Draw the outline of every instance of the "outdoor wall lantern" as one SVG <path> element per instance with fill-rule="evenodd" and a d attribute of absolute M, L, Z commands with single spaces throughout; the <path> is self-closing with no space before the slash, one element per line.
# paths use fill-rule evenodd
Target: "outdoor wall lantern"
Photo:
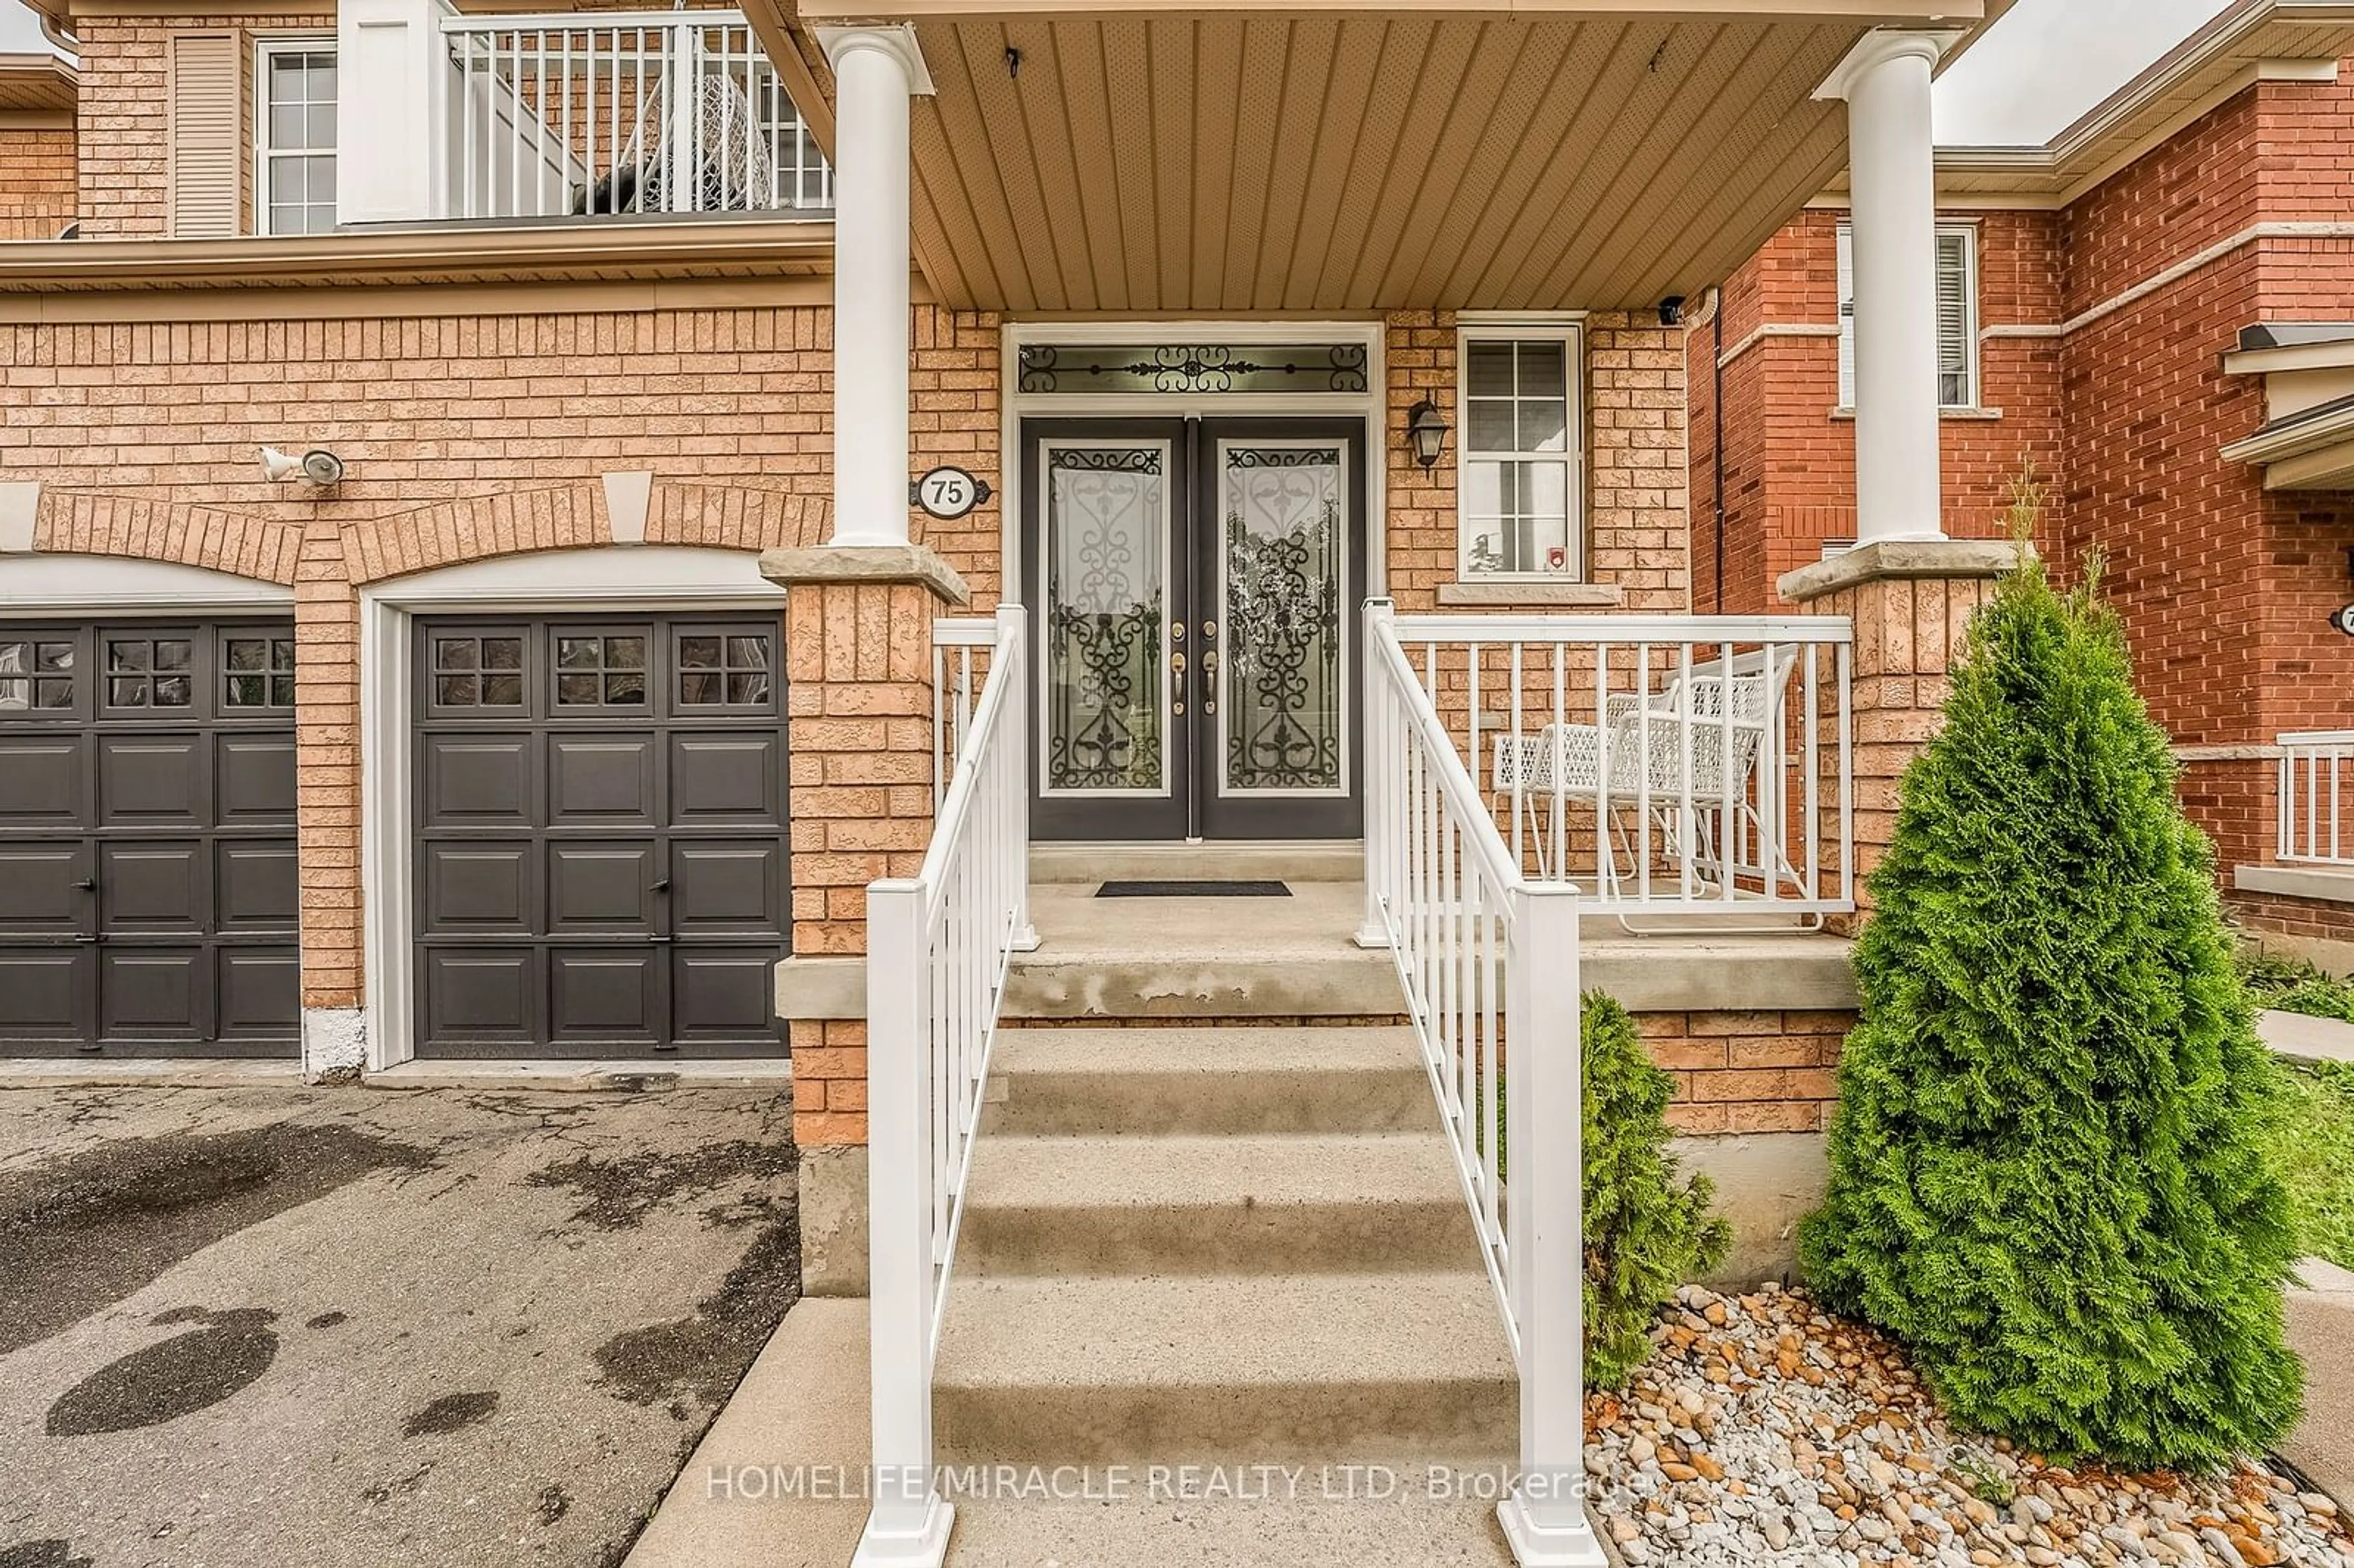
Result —
<path fill-rule="evenodd" d="M 1432 400 L 1425 398 L 1410 410 L 1406 434 L 1419 465 L 1426 471 L 1434 467 L 1441 455 L 1449 427 Z"/>

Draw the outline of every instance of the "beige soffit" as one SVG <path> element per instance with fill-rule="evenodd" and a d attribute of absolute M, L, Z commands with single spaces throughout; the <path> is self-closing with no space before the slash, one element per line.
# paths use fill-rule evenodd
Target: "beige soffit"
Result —
<path fill-rule="evenodd" d="M 117 290 L 289 288 L 415 282 L 503 283 L 566 281 L 638 282 L 659 279 L 816 277 L 832 273 L 832 225 L 817 221 L 653 222 L 490 228 L 441 228 L 282 238 L 19 242 L 0 247 L 0 292 L 59 293 Z"/>
<path fill-rule="evenodd" d="M 49 53 L 0 53 L 0 112 L 71 111 L 76 104 L 78 75 L 73 65 Z"/>
<path fill-rule="evenodd" d="M 2042 147 L 1942 147 L 1937 155 L 1940 198 L 1955 206 L 2056 208 L 2070 205 L 2197 121 L 2258 81 L 2334 82 L 2340 60 L 2354 53 L 2354 4 L 2344 0 L 2241 0 Z M 1841 170 L 1823 205 L 1844 206 L 1847 180 Z"/>
<path fill-rule="evenodd" d="M 1811 96 L 1873 22 L 1899 19 L 1885 0 L 1758 5 L 1723 0 L 1666 5 L 1381 7 L 1117 5 L 1087 9 L 924 1 L 893 9 L 913 16 L 936 92 L 914 107 L 912 228 L 917 263 L 946 303 L 1020 313 L 1352 314 L 1387 309 L 1649 309 L 1668 294 L 1692 294 L 1752 252 L 1845 162 L 1845 108 Z M 807 24 L 861 13 L 853 4 L 803 1 L 799 24 L 803 61 L 814 56 Z M 1968 0 L 1941 9 L 1975 19 L 1983 7 Z"/>

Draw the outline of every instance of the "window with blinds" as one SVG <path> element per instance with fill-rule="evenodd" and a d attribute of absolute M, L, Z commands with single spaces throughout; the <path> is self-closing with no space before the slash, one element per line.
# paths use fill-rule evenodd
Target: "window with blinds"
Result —
<path fill-rule="evenodd" d="M 1944 408 L 1973 408 L 1978 405 L 1978 299 L 1976 226 L 1941 224 L 1936 233 L 1939 401 Z M 1855 316 L 1851 228 L 1843 223 L 1838 229 L 1838 280 L 1840 308 L 1840 396 L 1841 408 L 1853 408 L 1855 400 Z"/>

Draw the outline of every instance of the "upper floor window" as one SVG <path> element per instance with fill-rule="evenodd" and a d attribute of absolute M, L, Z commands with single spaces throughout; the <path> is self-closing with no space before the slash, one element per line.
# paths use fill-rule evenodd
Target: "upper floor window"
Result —
<path fill-rule="evenodd" d="M 1581 334 L 1575 323 L 1468 327 L 1459 335 L 1458 532 L 1461 577 L 1536 577 L 1576 581 L 1583 576 L 1581 511 Z"/>
<path fill-rule="evenodd" d="M 260 44 L 258 69 L 255 204 L 258 231 L 268 236 L 331 232 L 336 224 L 336 54 L 326 40 L 270 40 Z"/>
<path fill-rule="evenodd" d="M 1939 225 L 1935 243 L 1939 394 L 1941 408 L 1965 409 L 1978 406 L 1978 229 L 1974 224 Z M 1855 404 L 1854 301 L 1851 228 L 1843 222 L 1837 230 L 1840 340 L 1840 406 L 1851 408 Z"/>

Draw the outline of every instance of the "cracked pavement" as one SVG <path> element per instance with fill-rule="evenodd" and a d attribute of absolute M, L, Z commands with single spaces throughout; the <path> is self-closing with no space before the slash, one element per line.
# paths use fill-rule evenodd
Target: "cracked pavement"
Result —
<path fill-rule="evenodd" d="M 799 1290 L 790 1097 L 769 1089 L 699 1087 L 636 1094 L 284 1089 L 22 1088 L 0 1091 L 0 1568 L 206 1568 L 616 1563 Z"/>

